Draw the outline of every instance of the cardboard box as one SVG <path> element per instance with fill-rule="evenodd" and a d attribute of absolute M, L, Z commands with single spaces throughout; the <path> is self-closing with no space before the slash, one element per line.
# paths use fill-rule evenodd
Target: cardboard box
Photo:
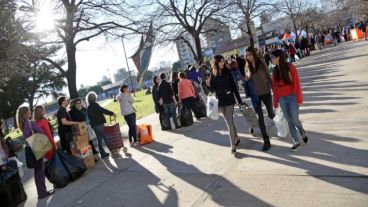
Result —
<path fill-rule="evenodd" d="M 93 155 L 91 155 L 87 157 L 82 159 L 86 167 L 89 168 L 94 167 L 96 165 L 95 160 Z"/>
<path fill-rule="evenodd" d="M 88 128 L 85 122 L 79 122 L 78 124 L 72 125 L 72 131 L 74 136 L 88 136 Z"/>
<path fill-rule="evenodd" d="M 89 145 L 88 135 L 87 137 L 87 135 L 82 135 L 84 136 L 76 136 L 73 138 L 74 144 L 77 149 L 81 149 Z"/>

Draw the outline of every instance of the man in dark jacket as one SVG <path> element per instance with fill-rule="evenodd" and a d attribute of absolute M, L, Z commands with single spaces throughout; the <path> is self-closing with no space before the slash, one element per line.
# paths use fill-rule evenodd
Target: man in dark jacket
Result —
<path fill-rule="evenodd" d="M 170 84 L 166 80 L 166 76 L 163 72 L 160 76 L 161 80 L 161 82 L 159 86 L 158 93 L 160 100 L 160 104 L 162 104 L 163 108 L 163 116 L 165 123 L 169 126 L 169 130 L 171 128 L 170 119 L 171 118 L 173 119 L 175 126 L 175 128 L 180 128 L 177 121 L 176 108 L 176 101 L 173 90 Z"/>

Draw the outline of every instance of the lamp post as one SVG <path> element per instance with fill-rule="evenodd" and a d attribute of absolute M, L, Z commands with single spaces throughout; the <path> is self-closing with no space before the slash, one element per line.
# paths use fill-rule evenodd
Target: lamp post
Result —
<path fill-rule="evenodd" d="M 128 72 L 132 88 L 134 92 L 133 93 L 135 98 L 135 90 L 133 84 L 132 77 L 131 79 L 131 74 L 128 62 L 128 59 L 126 53 L 124 41 L 124 37 L 123 35 L 121 36 L 123 48 L 126 61 Z"/>

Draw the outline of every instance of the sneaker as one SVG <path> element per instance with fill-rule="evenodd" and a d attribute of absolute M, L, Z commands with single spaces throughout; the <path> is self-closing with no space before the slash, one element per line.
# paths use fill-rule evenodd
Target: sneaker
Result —
<path fill-rule="evenodd" d="M 101 156 L 102 159 L 107 157 L 111 155 L 108 153 L 106 153 L 102 155 Z"/>
<path fill-rule="evenodd" d="M 294 152 L 298 151 L 301 147 L 300 143 L 297 143 L 293 145 L 291 149 L 292 152 Z"/>
<path fill-rule="evenodd" d="M 307 135 L 303 135 L 303 140 L 306 145 L 309 141 L 309 139 Z"/>
<path fill-rule="evenodd" d="M 270 142 L 265 142 L 263 146 L 262 151 L 264 152 L 268 151 L 271 147 L 271 146 Z"/>

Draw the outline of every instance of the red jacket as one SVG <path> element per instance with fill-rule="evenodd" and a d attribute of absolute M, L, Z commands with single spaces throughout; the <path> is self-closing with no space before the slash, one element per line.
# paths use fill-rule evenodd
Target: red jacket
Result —
<path fill-rule="evenodd" d="M 53 145 L 53 147 L 50 151 L 45 154 L 45 158 L 48 160 L 50 160 L 52 157 L 56 148 L 56 144 L 50 128 L 49 123 L 46 119 L 43 119 L 37 122 L 37 123 L 40 128 L 44 131 L 52 145 Z"/>
<path fill-rule="evenodd" d="M 293 64 L 289 64 L 290 70 L 290 74 L 292 79 L 292 83 L 290 85 L 286 84 L 281 78 L 278 82 L 275 78 L 275 74 L 272 75 L 272 88 L 274 95 L 274 107 L 276 108 L 278 105 L 279 101 L 279 97 L 294 95 L 296 96 L 297 101 L 298 105 L 303 103 L 303 97 L 302 92 L 301 85 L 298 73 L 294 65 Z"/>

